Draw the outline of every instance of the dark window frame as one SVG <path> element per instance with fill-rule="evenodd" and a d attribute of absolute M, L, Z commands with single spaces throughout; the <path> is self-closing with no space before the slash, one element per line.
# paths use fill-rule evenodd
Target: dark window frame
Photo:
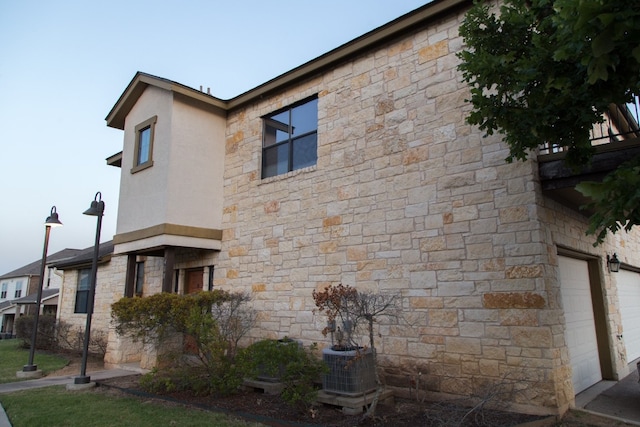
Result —
<path fill-rule="evenodd" d="M 318 124 L 318 95 L 313 96 L 300 101 L 262 117 L 263 121 L 262 156 L 262 167 L 261 178 L 264 179 L 286 174 L 290 172 L 317 164 Z M 292 117 L 294 110 L 315 101 L 315 126 L 312 130 L 296 135 Z M 310 144 L 310 141 L 304 141 L 311 136 L 314 137 L 312 142 L 315 146 L 315 157 L 312 165 L 297 166 L 294 164 L 295 156 L 294 150 L 296 143 L 305 144 Z M 274 164 L 268 164 L 269 159 L 268 152 L 277 151 L 282 148 L 286 149 L 287 161 L 287 171 L 277 171 L 277 157 L 275 165 L 276 170 L 270 171 Z M 287 134 L 287 138 L 281 141 L 268 143 L 268 136 L 271 130 L 275 132 L 277 141 L 277 131 L 282 132 Z M 275 120 L 273 118 L 283 113 L 288 113 L 288 123 Z"/>

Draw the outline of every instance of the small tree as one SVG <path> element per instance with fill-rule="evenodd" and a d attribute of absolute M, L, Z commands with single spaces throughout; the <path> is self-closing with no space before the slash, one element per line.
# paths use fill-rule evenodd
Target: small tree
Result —
<path fill-rule="evenodd" d="M 507 160 L 524 160 L 543 143 L 566 148 L 565 164 L 577 169 L 589 165 L 595 152 L 590 135 L 594 125 L 602 123 L 612 104 L 624 105 L 633 101 L 640 93 L 640 3 L 625 0 L 587 1 L 565 0 L 503 0 L 498 11 L 487 2 L 476 0 L 466 15 L 459 30 L 466 46 L 458 55 L 461 61 L 458 67 L 471 92 L 470 102 L 473 108 L 466 120 L 488 134 L 501 133 L 510 150 Z M 640 158 L 636 157 L 625 163 L 609 174 L 602 184 L 588 182 L 578 187 L 579 191 L 594 201 L 588 206 L 597 212 L 590 217 L 588 233 L 597 235 L 596 243 L 601 243 L 609 231 L 627 230 L 640 223 L 640 192 L 636 191 L 640 164 Z"/>
<path fill-rule="evenodd" d="M 365 332 L 369 339 L 369 346 L 373 355 L 376 386 L 376 394 L 364 417 L 370 417 L 374 415 L 379 398 L 383 390 L 383 386 L 378 373 L 378 364 L 375 343 L 374 326 L 379 316 L 387 315 L 394 315 L 396 299 L 395 295 L 379 294 L 368 292 L 362 292 L 352 287 L 339 284 L 335 286 L 331 285 L 320 292 L 313 290 L 313 299 L 319 312 L 327 316 L 328 322 L 322 332 L 325 336 L 329 333 L 335 333 L 338 337 L 338 347 L 343 346 L 347 348 L 353 348 L 359 351 L 362 347 L 356 340 L 357 333 L 361 328 L 365 328 Z M 344 330 L 339 329 L 341 324 Z"/>

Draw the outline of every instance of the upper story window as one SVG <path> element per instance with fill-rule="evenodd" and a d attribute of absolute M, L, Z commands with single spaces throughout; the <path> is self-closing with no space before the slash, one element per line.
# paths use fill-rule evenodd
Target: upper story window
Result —
<path fill-rule="evenodd" d="M 155 129 L 155 125 L 157 120 L 157 116 L 153 116 L 153 117 L 141 123 L 135 127 L 135 136 L 134 161 L 131 173 L 134 173 L 153 165 L 153 158 L 152 158 Z"/>
<path fill-rule="evenodd" d="M 18 281 L 16 284 L 15 289 L 14 298 L 20 298 L 22 295 L 22 281 Z"/>
<path fill-rule="evenodd" d="M 263 147 L 262 158 L 262 179 L 286 173 L 295 170 L 317 164 L 317 134 L 318 112 L 318 98 L 314 97 L 280 111 L 264 117 Z"/>
<path fill-rule="evenodd" d="M 7 296 L 7 290 L 8 286 L 7 283 L 2 283 L 1 288 L 0 295 L 0 299 L 5 299 Z"/>

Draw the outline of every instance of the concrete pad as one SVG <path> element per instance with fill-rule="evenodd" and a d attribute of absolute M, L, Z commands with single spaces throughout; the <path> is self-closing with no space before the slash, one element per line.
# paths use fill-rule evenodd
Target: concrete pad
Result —
<path fill-rule="evenodd" d="M 35 379 L 42 378 L 43 376 L 43 371 L 39 369 L 38 370 L 32 371 L 17 371 L 16 373 L 16 377 L 20 379 Z"/>
<path fill-rule="evenodd" d="M 71 383 L 66 385 L 66 390 L 71 391 L 81 391 L 89 389 L 96 387 L 96 382 L 90 382 L 86 383 L 80 384 Z"/>

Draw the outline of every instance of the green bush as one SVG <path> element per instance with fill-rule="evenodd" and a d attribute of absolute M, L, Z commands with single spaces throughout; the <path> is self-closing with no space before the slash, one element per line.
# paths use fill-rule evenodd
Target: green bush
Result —
<path fill-rule="evenodd" d="M 295 341 L 286 338 L 282 340 L 261 340 L 251 345 L 242 352 L 240 360 L 245 364 L 244 371 L 250 373 L 250 378 L 282 382 L 284 386 L 281 396 L 284 401 L 290 405 L 305 411 L 316 401 L 318 388 L 316 385 L 327 368 L 323 361 L 318 359 L 313 353 L 318 347 L 315 343 L 307 349 Z"/>
<path fill-rule="evenodd" d="M 211 292 L 200 292 L 196 294 L 182 295 L 163 293 L 144 298 L 123 298 L 112 305 L 112 317 L 118 333 L 160 346 L 164 340 L 169 339 L 177 333 L 190 338 L 195 345 L 198 363 L 195 367 L 192 362 L 187 369 L 175 366 L 167 372 L 158 372 L 148 380 L 151 388 L 168 389 L 185 386 L 199 393 L 229 394 L 238 390 L 246 373 L 237 366 L 235 361 L 238 350 L 238 342 L 250 329 L 255 323 L 256 312 L 245 304 L 251 299 L 247 294 L 215 290 Z"/>

